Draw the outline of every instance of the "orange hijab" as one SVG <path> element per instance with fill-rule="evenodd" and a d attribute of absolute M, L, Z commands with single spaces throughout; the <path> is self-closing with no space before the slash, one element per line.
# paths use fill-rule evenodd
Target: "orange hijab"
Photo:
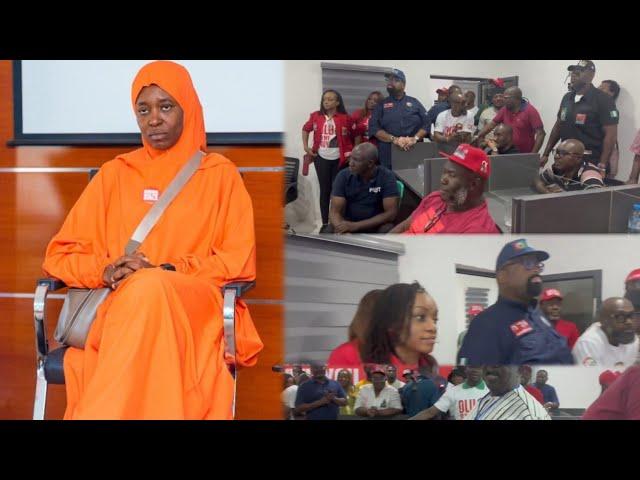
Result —
<path fill-rule="evenodd" d="M 171 180 L 179 168 L 199 149 L 205 152 L 207 146 L 203 110 L 190 75 L 184 66 L 168 61 L 154 61 L 142 67 L 134 79 L 131 92 L 132 107 L 136 113 L 136 101 L 143 88 L 155 84 L 174 98 L 183 110 L 183 128 L 182 133 L 177 143 L 167 150 L 158 150 L 154 148 L 142 137 L 143 148 L 117 156 L 127 163 L 139 169 L 143 168 L 153 162 L 154 167 L 164 171 L 162 178 L 158 178 L 160 184 L 165 185 Z"/>

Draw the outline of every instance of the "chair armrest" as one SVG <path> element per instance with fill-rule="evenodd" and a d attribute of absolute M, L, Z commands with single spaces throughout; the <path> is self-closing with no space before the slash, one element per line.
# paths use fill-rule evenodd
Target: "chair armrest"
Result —
<path fill-rule="evenodd" d="M 45 285 L 47 286 L 49 291 L 54 291 L 59 290 L 66 287 L 66 284 L 62 281 L 58 279 L 51 277 L 46 278 L 42 278 L 37 280 L 36 286 Z"/>
<path fill-rule="evenodd" d="M 222 287 L 223 295 L 224 297 L 224 292 L 228 290 L 235 290 L 236 297 L 241 298 L 244 294 L 250 290 L 255 287 L 256 283 L 255 281 L 248 281 L 244 282 L 231 282 L 226 284 Z"/>

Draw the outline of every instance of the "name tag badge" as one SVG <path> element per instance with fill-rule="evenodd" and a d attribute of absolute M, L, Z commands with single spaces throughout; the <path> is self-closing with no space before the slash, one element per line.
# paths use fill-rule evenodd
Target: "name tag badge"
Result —
<path fill-rule="evenodd" d="M 393 102 L 387 102 L 389 103 L 385 103 L 383 106 L 384 109 L 391 108 L 393 108 L 394 104 Z"/>
<path fill-rule="evenodd" d="M 576 114 L 576 124 L 583 125 L 585 124 L 587 115 L 585 114 Z"/>
<path fill-rule="evenodd" d="M 143 194 L 143 201 L 153 203 L 159 200 L 159 190 L 150 188 L 147 189 L 144 189 Z"/>
<path fill-rule="evenodd" d="M 528 333 L 532 331 L 533 329 L 527 321 L 523 319 L 513 323 L 510 327 L 511 330 L 516 337 L 519 337 Z"/>

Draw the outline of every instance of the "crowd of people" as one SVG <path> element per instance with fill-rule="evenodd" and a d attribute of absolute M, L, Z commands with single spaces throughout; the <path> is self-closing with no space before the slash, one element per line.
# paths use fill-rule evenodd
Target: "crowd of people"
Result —
<path fill-rule="evenodd" d="M 489 95 L 491 103 L 480 107 L 475 105 L 475 93 L 455 85 L 437 90 L 438 101 L 427 111 L 419 100 L 406 94 L 407 78 L 398 68 L 386 75 L 388 97 L 377 91 L 368 95 L 363 107 L 349 116 L 340 92 L 330 89 L 323 93 L 319 110 L 312 113 L 303 127 L 302 137 L 307 168 L 311 162 L 315 167 L 320 187 L 321 233 L 501 233 L 489 212 L 483 193 L 491 171 L 491 156 L 522 153 L 540 153 L 540 171 L 531 175 L 532 192 L 549 193 L 590 189 L 623 184 L 614 178 L 618 170 L 619 149 L 617 141 L 618 111 L 615 103 L 621 88 L 614 80 L 604 80 L 597 89 L 594 85 L 595 64 L 587 59 L 568 67 L 571 78 L 569 91 L 561 100 L 556 121 L 547 137 L 540 113 L 517 85 L 506 88 L 500 79 L 493 80 Z M 394 174 L 391 159 L 393 149 L 408 151 L 424 140 L 458 147 L 452 155 L 441 153 L 447 160 L 441 176 L 440 189 L 427 195 L 407 219 L 397 219 L 403 188 L 402 183 Z M 640 175 L 640 131 L 630 149 L 636 156 L 627 184 L 637 183 Z M 313 143 L 308 141 L 313 131 Z"/>

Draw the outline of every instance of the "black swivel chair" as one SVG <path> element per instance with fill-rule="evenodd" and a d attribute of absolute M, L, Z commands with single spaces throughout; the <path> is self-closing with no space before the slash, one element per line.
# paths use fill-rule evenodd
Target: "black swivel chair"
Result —
<path fill-rule="evenodd" d="M 285 157 L 285 205 L 290 203 L 296 200 L 298 196 L 298 187 L 297 182 L 299 171 L 299 165 L 300 163 L 299 159 L 290 157 Z"/>

